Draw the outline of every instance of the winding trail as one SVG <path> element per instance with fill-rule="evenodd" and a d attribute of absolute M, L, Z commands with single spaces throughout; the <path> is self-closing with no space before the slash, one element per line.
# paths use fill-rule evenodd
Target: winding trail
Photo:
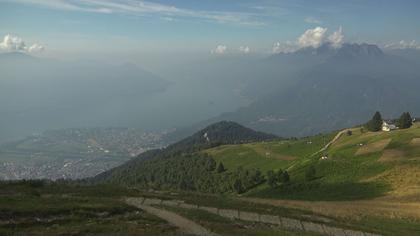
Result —
<path fill-rule="evenodd" d="M 348 131 L 348 129 L 344 129 L 346 130 L 343 130 L 336 134 L 337 135 L 322 148 L 318 151 L 312 154 L 312 156 L 314 156 L 320 153 L 325 151 L 333 144 L 344 134 Z"/>
<path fill-rule="evenodd" d="M 183 232 L 191 235 L 204 236 L 217 236 L 219 235 L 210 231 L 198 224 L 190 220 L 172 212 L 165 210 L 153 207 L 149 205 L 144 205 L 140 203 L 135 201 L 131 201 L 127 200 L 126 202 L 129 204 L 139 208 L 164 220 L 177 227 Z"/>

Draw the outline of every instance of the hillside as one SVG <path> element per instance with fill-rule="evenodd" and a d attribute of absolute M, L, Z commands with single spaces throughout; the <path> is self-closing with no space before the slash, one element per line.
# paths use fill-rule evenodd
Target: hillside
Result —
<path fill-rule="evenodd" d="M 273 135 L 257 132 L 233 122 L 223 121 L 211 125 L 200 131 L 186 138 L 163 149 L 153 150 L 141 154 L 136 158 L 120 166 L 105 172 L 87 181 L 97 183 L 110 183 L 128 186 L 136 186 L 165 189 L 197 190 L 207 192 L 228 192 L 233 191 L 233 183 L 238 179 L 243 179 L 244 188 L 248 189 L 262 182 L 261 173 L 255 169 L 251 173 L 240 170 L 231 172 L 221 171 L 216 171 L 216 162 L 207 154 L 200 151 L 221 145 L 229 145 L 273 140 L 278 138 Z"/>
<path fill-rule="evenodd" d="M 375 133 L 363 131 L 359 128 L 351 128 L 351 136 L 344 132 L 324 152 L 318 152 L 325 144 L 325 140 L 331 140 L 335 133 L 325 136 L 317 136 L 300 139 L 236 145 L 227 145 L 213 148 L 204 151 L 218 162 L 223 162 L 230 169 L 234 169 L 240 166 L 248 168 L 259 168 L 265 173 L 270 170 L 287 170 L 290 176 L 290 182 L 286 184 L 279 183 L 275 188 L 263 185 L 249 192 L 249 196 L 289 199 L 314 200 L 343 200 L 370 199 L 378 197 L 408 201 L 418 201 L 420 197 L 420 179 L 418 175 L 420 168 L 420 126 L 418 122 L 409 129 Z M 309 168 L 315 169 L 311 177 L 307 174 Z M 320 158 L 327 155 L 326 159 Z"/>
<path fill-rule="evenodd" d="M 420 200 L 420 179 L 415 176 L 420 169 L 420 145 L 420 127 L 417 122 L 411 129 L 375 133 L 364 131 L 360 128 L 350 128 L 351 134 L 344 132 L 313 136 L 300 139 L 282 139 L 273 140 L 271 135 L 266 136 L 260 133 L 255 133 L 254 139 L 259 142 L 252 142 L 250 130 L 231 122 L 221 122 L 199 132 L 186 139 L 161 150 L 147 152 L 121 166 L 97 176 L 90 181 L 111 183 L 159 189 L 190 190 L 202 192 L 223 193 L 243 193 L 248 196 L 308 200 L 351 200 L 384 197 L 412 200 Z M 222 132 L 230 133 L 237 128 L 243 131 L 244 135 L 225 136 L 238 138 L 217 139 Z M 281 179 L 286 170 L 289 177 L 288 182 Z M 334 138 L 333 143 L 323 150 L 324 146 Z M 218 141 L 213 143 L 206 139 L 213 138 Z M 224 166 L 222 171 L 218 170 L 220 163 Z M 207 133 L 207 138 L 203 135 Z"/>

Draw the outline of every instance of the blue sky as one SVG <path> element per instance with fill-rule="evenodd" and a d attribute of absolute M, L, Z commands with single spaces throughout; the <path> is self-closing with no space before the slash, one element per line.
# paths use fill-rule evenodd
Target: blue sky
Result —
<path fill-rule="evenodd" d="M 420 41 L 420 1 L 412 0 L 345 0 L 341 1 L 337 0 L 260 0 L 256 1 L 246 0 L 182 0 L 148 1 L 126 0 L 0 0 L 0 37 L 10 34 L 21 38 L 28 46 L 35 43 L 45 46 L 45 52 L 59 53 L 132 52 L 216 52 L 219 46 L 224 46 L 227 53 L 239 51 L 240 46 L 247 47 L 253 52 L 267 53 L 271 51 L 274 44 L 288 41 L 293 44 L 306 30 L 320 27 L 327 30 L 326 34 L 332 34 L 341 27 L 346 42 L 366 42 L 385 45 L 402 41 L 409 42 L 416 40 L 413 45 Z"/>

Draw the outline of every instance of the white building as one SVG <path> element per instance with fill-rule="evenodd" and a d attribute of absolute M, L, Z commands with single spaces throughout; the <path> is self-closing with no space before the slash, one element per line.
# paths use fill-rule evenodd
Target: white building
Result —
<path fill-rule="evenodd" d="M 388 132 L 394 130 L 398 128 L 395 124 L 389 121 L 383 121 L 382 127 L 382 131 L 384 131 Z"/>

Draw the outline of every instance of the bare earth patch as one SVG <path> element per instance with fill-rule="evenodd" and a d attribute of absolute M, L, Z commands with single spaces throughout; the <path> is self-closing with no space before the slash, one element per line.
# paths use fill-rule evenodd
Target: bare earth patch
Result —
<path fill-rule="evenodd" d="M 389 162 L 402 160 L 404 157 L 404 152 L 400 150 L 393 149 L 384 150 L 384 151 L 382 155 L 379 159 L 378 161 L 381 162 Z"/>
<path fill-rule="evenodd" d="M 376 142 L 370 143 L 367 144 L 361 147 L 357 150 L 356 155 L 363 155 L 377 152 L 381 151 L 390 143 L 391 139 L 389 137 L 388 139 L 384 139 Z"/>

